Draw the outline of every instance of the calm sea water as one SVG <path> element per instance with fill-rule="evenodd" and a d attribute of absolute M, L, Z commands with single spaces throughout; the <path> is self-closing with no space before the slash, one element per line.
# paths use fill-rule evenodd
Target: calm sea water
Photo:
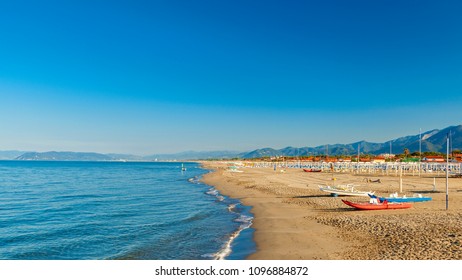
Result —
<path fill-rule="evenodd" d="M 248 208 L 241 205 L 238 201 L 222 196 L 212 187 L 199 182 L 200 177 L 207 172 L 196 163 L 185 163 L 187 170 L 182 172 L 180 163 L 88 162 L 66 162 L 0 161 L 0 259 L 43 259 L 47 260 L 66 259 L 82 260 L 87 259 L 163 259 L 243 259 L 256 249 L 252 241 L 251 216 Z"/>

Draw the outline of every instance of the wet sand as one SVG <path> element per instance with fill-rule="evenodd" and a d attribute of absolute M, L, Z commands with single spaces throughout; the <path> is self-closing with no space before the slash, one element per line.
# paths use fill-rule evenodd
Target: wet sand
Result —
<path fill-rule="evenodd" d="M 433 186 L 434 180 L 432 176 L 427 174 L 403 177 L 403 194 L 410 196 L 416 193 L 432 197 L 432 201 L 415 203 L 411 209 L 365 211 L 355 210 L 342 202 L 340 198 L 346 198 L 353 201 L 368 201 L 368 197 L 333 197 L 319 190 L 319 185 L 352 183 L 357 185 L 356 189 L 364 191 L 374 191 L 376 195 L 386 196 L 399 191 L 399 177 L 382 175 L 361 175 L 345 173 L 309 173 L 297 168 L 286 169 L 282 172 L 271 168 L 239 168 L 244 172 L 230 172 L 226 162 L 203 162 L 203 167 L 215 171 L 204 176 L 203 181 L 208 184 L 214 186 L 223 194 L 240 200 L 243 204 L 251 206 L 255 218 L 252 226 L 255 230 L 254 238 L 257 245 L 257 252 L 249 256 L 249 259 L 268 260 L 433 260 L 462 260 L 462 178 L 449 178 L 449 209 L 446 211 L 446 180 L 443 176 L 436 179 L 436 192 Z M 366 179 L 375 180 L 380 179 L 381 183 L 369 183 Z"/>

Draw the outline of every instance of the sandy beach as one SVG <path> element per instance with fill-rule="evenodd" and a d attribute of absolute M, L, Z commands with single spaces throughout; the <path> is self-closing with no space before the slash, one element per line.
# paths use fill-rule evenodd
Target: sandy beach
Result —
<path fill-rule="evenodd" d="M 377 195 L 386 196 L 399 191 L 399 177 L 392 175 L 381 175 L 321 172 L 317 173 L 304 172 L 299 168 L 289 168 L 284 170 L 269 168 L 240 168 L 241 172 L 230 172 L 226 162 L 202 162 L 204 168 L 215 170 L 202 178 L 204 182 L 215 187 L 224 195 L 239 199 L 243 204 L 251 206 L 255 218 L 252 226 L 255 230 L 254 238 L 257 245 L 257 252 L 249 256 L 249 259 L 268 260 L 439 260 L 462 260 L 462 178 L 449 178 L 449 209 L 446 211 L 446 178 L 442 175 L 436 179 L 431 175 L 403 176 L 402 194 L 410 196 L 416 193 L 432 197 L 432 201 L 416 203 L 409 209 L 365 211 L 355 210 L 342 202 L 340 197 L 333 197 L 319 190 L 319 185 L 356 183 L 358 191 L 374 191 Z M 353 201 L 369 201 L 363 197 L 348 197 Z M 366 179 L 375 180 L 380 179 L 380 183 L 368 183 Z M 436 189 L 433 188 L 434 180 L 436 180 Z"/>

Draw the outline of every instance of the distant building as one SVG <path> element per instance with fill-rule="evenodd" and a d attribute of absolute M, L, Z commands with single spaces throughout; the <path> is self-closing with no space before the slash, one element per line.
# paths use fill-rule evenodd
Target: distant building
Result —
<path fill-rule="evenodd" d="M 326 159 L 325 157 L 325 162 L 338 162 L 338 159 L 336 158 L 327 157 Z"/>
<path fill-rule="evenodd" d="M 462 154 L 454 154 L 453 156 L 453 160 L 457 161 L 458 162 L 462 162 Z"/>
<path fill-rule="evenodd" d="M 395 158 L 395 154 L 385 153 L 379 155 L 380 157 L 384 157 L 386 159 L 390 159 Z"/>
<path fill-rule="evenodd" d="M 423 162 L 445 162 L 445 158 L 442 156 L 427 156 L 422 159 Z"/>
<path fill-rule="evenodd" d="M 383 156 L 378 156 L 374 158 L 371 160 L 371 162 L 376 163 L 384 163 L 385 161 L 385 157 Z"/>

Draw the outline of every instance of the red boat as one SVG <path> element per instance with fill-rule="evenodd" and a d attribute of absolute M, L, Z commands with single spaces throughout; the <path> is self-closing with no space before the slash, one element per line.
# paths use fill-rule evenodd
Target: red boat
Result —
<path fill-rule="evenodd" d="M 347 205 L 355 208 L 361 210 L 374 210 L 395 209 L 404 209 L 409 208 L 413 205 L 410 203 L 389 203 L 389 202 L 385 200 L 384 202 L 380 203 L 381 202 L 376 203 L 366 202 L 353 202 L 341 199 Z"/>
<path fill-rule="evenodd" d="M 308 172 L 320 172 L 323 170 L 319 169 L 303 169 L 303 171 Z"/>

